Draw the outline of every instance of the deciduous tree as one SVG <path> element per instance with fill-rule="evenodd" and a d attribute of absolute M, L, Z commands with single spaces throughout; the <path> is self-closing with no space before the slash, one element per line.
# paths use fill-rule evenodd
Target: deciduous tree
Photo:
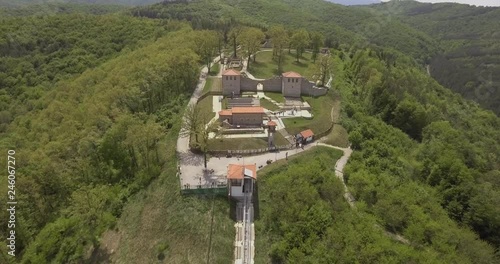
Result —
<path fill-rule="evenodd" d="M 309 35 L 307 31 L 303 29 L 301 29 L 293 34 L 290 41 L 292 48 L 293 46 L 296 50 L 296 58 L 297 62 L 299 62 L 302 55 L 305 50 L 305 49 L 309 44 L 310 40 Z"/>
<path fill-rule="evenodd" d="M 283 26 L 279 25 L 280 26 L 274 26 L 270 28 L 269 33 L 269 34 L 271 38 L 273 49 L 273 58 L 277 61 L 278 67 L 278 72 L 280 73 L 282 72 L 282 68 L 284 56 L 283 54 L 286 46 L 289 42 L 289 38 L 287 32 Z"/>
<path fill-rule="evenodd" d="M 318 32 L 311 32 L 310 35 L 311 42 L 312 56 L 313 62 L 316 62 L 317 57 L 320 51 L 320 49 L 323 45 L 325 40 L 324 35 Z"/>
<path fill-rule="evenodd" d="M 196 33 L 196 51 L 200 56 L 202 58 L 208 69 L 208 72 L 210 72 L 211 63 L 219 44 L 217 35 L 217 31 L 203 30 Z"/>
<path fill-rule="evenodd" d="M 245 50 L 246 54 L 248 58 L 248 68 L 250 65 L 250 59 L 252 54 L 253 54 L 253 58 L 255 63 L 256 56 L 256 52 L 260 49 L 262 40 L 264 40 L 265 36 L 263 32 L 259 29 L 255 28 L 246 28 L 244 29 L 243 29 L 238 37 L 239 42 Z"/>

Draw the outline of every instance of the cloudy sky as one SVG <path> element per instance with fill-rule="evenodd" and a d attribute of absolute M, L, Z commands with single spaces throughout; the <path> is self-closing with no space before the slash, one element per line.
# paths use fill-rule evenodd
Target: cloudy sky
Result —
<path fill-rule="evenodd" d="M 430 2 L 434 3 L 447 2 L 453 2 L 467 4 L 482 6 L 500 6 L 500 0 L 418 0 L 416 1 L 423 2 Z M 386 1 L 388 0 L 384 0 L 382 1 Z"/>

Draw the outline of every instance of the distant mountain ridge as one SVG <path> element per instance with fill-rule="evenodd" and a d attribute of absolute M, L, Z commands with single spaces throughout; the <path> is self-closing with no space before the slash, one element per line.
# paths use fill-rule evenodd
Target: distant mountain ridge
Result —
<path fill-rule="evenodd" d="M 404 23 L 431 36 L 440 43 L 442 51 L 439 56 L 434 56 L 429 62 L 431 75 L 441 84 L 459 93 L 466 98 L 477 102 L 484 107 L 491 110 L 500 116 L 500 75 L 496 73 L 500 72 L 500 44 L 500 7 L 479 7 L 454 3 L 441 3 L 435 4 L 412 1 L 392 1 L 371 7 L 377 10 L 395 15 Z"/>
<path fill-rule="evenodd" d="M 166 0 L 14 0 L 16 1 L 8 0 L 0 0 L 0 7 L 13 7 L 22 5 L 35 4 L 55 4 L 59 3 L 80 4 L 99 4 L 118 5 L 133 6 L 144 5 L 148 5 L 158 3 Z"/>
<path fill-rule="evenodd" d="M 351 5 L 366 5 L 377 4 L 381 3 L 381 0 L 325 0 L 325 1 L 339 4 L 348 6 Z"/>

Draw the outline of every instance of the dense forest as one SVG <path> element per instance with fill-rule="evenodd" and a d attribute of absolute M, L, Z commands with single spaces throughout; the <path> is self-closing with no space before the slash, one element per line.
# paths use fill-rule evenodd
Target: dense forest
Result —
<path fill-rule="evenodd" d="M 396 17 L 404 23 L 430 35 L 440 42 L 439 46 L 444 51 L 431 59 L 429 63 L 432 76 L 441 84 L 459 93 L 468 99 L 474 100 L 484 107 L 493 111 L 498 115 L 500 114 L 500 76 L 496 73 L 500 72 L 500 7 L 478 7 L 448 3 L 437 4 L 421 3 L 414 1 L 392 1 L 381 5 L 374 6 L 377 10 Z"/>
<path fill-rule="evenodd" d="M 53 4 L 64 4 L 68 3 L 71 4 L 89 4 L 110 5 L 125 5 L 130 6 L 145 5 L 163 2 L 162 0 L 18 0 L 14 1 L 8 0 L 0 0 L 0 6 L 14 7 L 18 6 L 38 4 L 42 5 Z"/>
<path fill-rule="evenodd" d="M 24 206 L 17 213 L 17 258 L 9 258 L 4 247 L 0 250 L 2 263 L 75 263 L 93 258 L 93 252 L 102 247 L 103 233 L 114 230 L 122 236 L 117 262 L 151 263 L 161 256 L 168 262 L 203 261 L 207 252 L 192 249 L 207 244 L 207 235 L 196 219 L 207 221 L 214 212 L 220 230 L 214 239 L 215 260 L 226 264 L 232 253 L 233 228 L 222 201 L 179 196 L 175 172 L 175 140 L 181 127 L 180 116 L 198 80 L 199 70 L 209 56 L 201 47 L 206 42 L 205 33 L 219 34 L 218 41 L 232 49 L 233 39 L 244 46 L 240 28 L 258 27 L 272 42 L 278 29 L 287 34 L 322 34 L 332 56 L 331 65 L 335 77 L 332 88 L 342 99 L 342 125 L 347 129 L 354 152 L 345 170 L 344 179 L 356 199 L 357 210 L 351 209 L 343 199 L 341 182 L 335 177 L 332 161 L 340 156 L 338 151 L 319 149 L 303 159 L 291 161 L 288 168 L 271 167 L 262 174 L 260 220 L 256 223 L 258 258 L 262 263 L 337 263 L 356 262 L 497 263 L 500 242 L 500 118 L 445 87 L 436 72 L 435 59 L 458 51 L 445 45 L 446 35 L 436 41 L 432 28 L 415 29 L 402 20 L 385 18 L 384 13 L 368 7 L 350 8 L 315 0 L 299 1 L 249 1 L 217 0 L 171 2 L 128 9 L 110 6 L 51 4 L 48 13 L 41 13 L 33 6 L 1 9 L 0 28 L 0 145 L 2 150 L 16 149 L 18 202 Z M 396 242 L 385 231 L 401 235 L 406 243 Z M 487 63 L 490 55 L 476 56 L 478 63 Z M 146 253 L 127 249 L 140 244 Z M 430 64 L 434 79 L 426 73 L 425 64 Z M 0 219 L 8 219 L 7 211 L 1 210 Z M 466 15 L 470 9 L 449 11 Z M 7 227 L 2 225 L 0 233 L 6 237 Z"/>
<path fill-rule="evenodd" d="M 349 138 L 355 151 L 346 169 L 345 178 L 349 186 L 353 188 L 356 199 L 366 205 L 366 211 L 378 216 L 386 228 L 402 234 L 411 241 L 419 245 L 429 245 L 445 256 L 446 262 L 495 263 L 494 251 L 499 245 L 499 212 L 495 205 L 500 200 L 498 183 L 500 146 L 499 119 L 493 113 L 483 110 L 473 103 L 468 102 L 440 85 L 421 71 L 403 63 L 387 64 L 376 51 L 358 50 L 340 54 L 343 67 L 337 72 L 345 77 L 336 80 L 344 98 L 345 112 L 344 125 L 349 132 Z M 491 244 L 492 248 L 476 239 L 473 233 L 467 231 L 467 227 L 476 231 L 479 236 Z M 372 72 L 367 76 L 366 71 Z"/>
<path fill-rule="evenodd" d="M 117 12 L 126 8 L 125 6 L 117 5 L 96 5 L 74 4 L 60 4 L 48 3 L 46 4 L 36 4 L 15 6 L 7 8 L 0 8 L 0 17 L 14 17 L 39 16 L 46 16 L 60 14 L 66 14 L 79 13 L 99 15 L 104 14 Z"/>
<path fill-rule="evenodd" d="M 302 160 L 279 169 L 261 175 L 262 220 L 258 222 L 261 249 L 267 253 L 259 256 L 268 262 L 285 263 L 342 263 L 358 261 L 362 263 L 498 263 L 497 251 L 500 244 L 500 211 L 496 205 L 500 202 L 499 180 L 500 148 L 500 120 L 492 113 L 484 110 L 439 85 L 422 70 L 406 63 L 407 58 L 387 57 L 383 50 L 361 49 L 335 50 L 335 87 L 340 91 L 343 101 L 343 125 L 349 132 L 349 139 L 355 150 L 343 175 L 356 200 L 359 215 L 346 214 L 344 201 L 332 199 L 341 197 L 342 188 L 332 175 L 332 163 L 327 163 L 328 158 L 317 155 L 314 161 Z M 412 247 L 407 247 L 378 234 L 369 226 L 364 226 L 371 221 L 379 222 L 386 230 L 402 235 Z M 345 235 L 360 230 L 365 239 L 375 242 L 370 246 L 364 246 L 355 235 Z M 328 251 L 332 246 L 341 253 Z M 357 254 L 342 255 L 351 250 Z"/>
<path fill-rule="evenodd" d="M 321 32 L 325 36 L 327 46 L 336 47 L 342 45 L 363 47 L 369 45 L 379 45 L 397 50 L 411 55 L 419 62 L 423 64 L 429 60 L 437 52 L 436 43 L 431 37 L 404 24 L 394 19 L 387 19 L 382 13 L 378 13 L 367 8 L 354 8 L 328 3 L 322 0 L 291 0 L 287 1 L 275 0 L 240 1 L 235 0 L 216 0 L 212 1 L 196 1 L 188 4 L 167 2 L 150 6 L 136 8 L 131 11 L 133 15 L 153 18 L 174 19 L 183 19 L 191 21 L 194 28 L 220 28 L 229 21 L 235 20 L 248 25 L 265 28 L 278 24 L 284 25 L 288 28 L 295 30 L 302 28 L 312 31 Z"/>
<path fill-rule="evenodd" d="M 18 259 L 25 263 L 43 263 L 47 261 L 66 263 L 81 259 L 89 248 L 97 247 L 100 234 L 114 225 L 129 197 L 144 188 L 161 173 L 166 158 L 165 135 L 175 139 L 178 129 L 178 116 L 196 83 L 200 66 L 199 55 L 195 53 L 196 35 L 188 25 L 174 21 L 170 22 L 119 15 L 93 15 L 78 13 L 49 16 L 1 18 L 1 91 L 2 149 L 15 149 L 17 161 L 17 201 L 24 206 L 17 213 L 17 245 Z M 6 251 L 2 248 L 2 263 L 8 262 Z M 2 209 L 1 219 L 8 216 Z M 2 226 L 2 233 L 5 237 L 6 226 Z"/>

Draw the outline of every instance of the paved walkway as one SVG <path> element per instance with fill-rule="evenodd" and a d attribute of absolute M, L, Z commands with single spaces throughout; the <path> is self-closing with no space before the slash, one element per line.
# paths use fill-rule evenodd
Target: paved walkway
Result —
<path fill-rule="evenodd" d="M 207 126 L 214 122 L 216 122 L 219 118 L 219 111 L 223 110 L 222 109 L 222 101 L 223 96 L 212 96 L 212 110 L 215 114 L 215 116 L 207 125 Z M 222 64 L 217 75 L 215 78 L 221 78 L 224 68 Z"/>
<path fill-rule="evenodd" d="M 259 170 L 267 165 L 267 160 L 271 160 L 274 161 L 284 159 L 286 158 L 286 152 L 290 156 L 303 152 L 308 150 L 316 145 L 316 143 L 312 143 L 314 144 L 305 145 L 303 150 L 300 148 L 288 150 L 283 150 L 279 152 L 265 153 L 259 155 L 251 156 L 244 156 L 240 158 L 236 157 L 226 158 L 227 157 L 215 158 L 211 158 L 208 163 L 208 168 L 213 169 L 215 174 L 220 174 L 227 175 L 227 164 L 238 164 L 242 165 L 247 164 L 256 164 Z"/>
<path fill-rule="evenodd" d="M 208 172 L 203 170 L 204 165 L 203 156 L 192 153 L 189 148 L 189 135 L 184 135 L 181 133 L 178 138 L 177 143 L 177 154 L 179 159 L 179 163 L 178 165 L 181 188 L 185 188 L 189 186 L 189 188 L 195 188 L 197 185 L 210 186 L 219 182 L 225 181 L 225 172 L 220 179 L 214 179 L 214 175 Z M 202 94 L 203 89 L 205 85 L 208 73 L 208 69 L 205 65 L 201 70 L 201 71 L 197 86 L 187 105 L 189 106 L 196 105 L 198 99 Z M 213 61 L 214 64 L 221 58 L 218 56 Z"/>
<path fill-rule="evenodd" d="M 220 101 L 222 97 L 223 96 L 214 95 L 216 96 L 212 96 L 212 110 L 215 114 L 214 119 L 213 117 L 207 125 L 207 127 L 214 122 L 216 122 L 219 118 L 219 111 L 223 110 L 222 109 L 222 102 Z M 213 133 L 214 135 L 216 134 L 214 133 Z M 212 139 L 212 136 L 211 137 Z"/>
<path fill-rule="evenodd" d="M 350 193 L 344 180 L 343 173 L 344 168 L 353 151 L 352 150 L 351 148 L 343 148 L 330 145 L 319 142 L 318 145 L 332 148 L 340 150 L 342 150 L 344 154 L 341 158 L 337 160 L 335 167 L 335 173 L 337 177 L 341 180 L 344 187 L 344 197 L 351 207 L 355 208 L 355 203 L 354 205 L 355 200 L 351 193 Z"/>

